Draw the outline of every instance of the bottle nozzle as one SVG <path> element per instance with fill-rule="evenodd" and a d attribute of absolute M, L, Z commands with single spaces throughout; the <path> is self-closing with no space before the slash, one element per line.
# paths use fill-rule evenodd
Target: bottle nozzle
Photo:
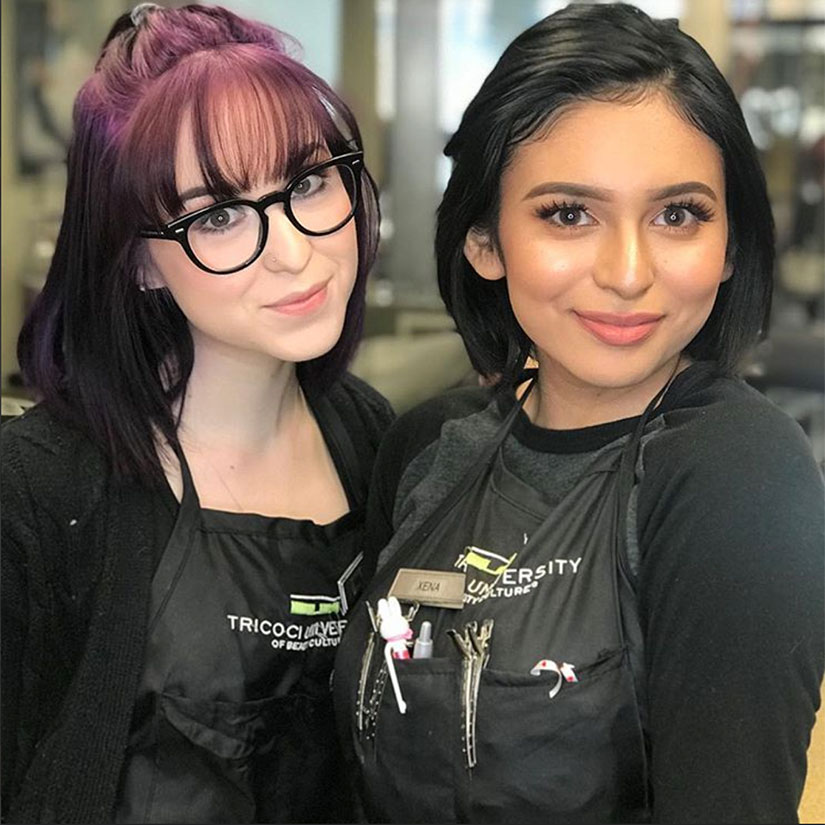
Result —
<path fill-rule="evenodd" d="M 432 626 L 430 621 L 423 621 L 419 635 L 414 644 L 413 653 L 413 658 L 431 658 L 433 646 L 432 637 Z"/>

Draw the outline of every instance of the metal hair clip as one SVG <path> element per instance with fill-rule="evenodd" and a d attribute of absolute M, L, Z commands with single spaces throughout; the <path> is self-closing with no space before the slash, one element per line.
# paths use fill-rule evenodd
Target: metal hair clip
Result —
<path fill-rule="evenodd" d="M 150 2 L 143 2 L 134 7 L 130 14 L 130 18 L 133 26 L 138 27 L 143 21 L 149 12 L 157 9 L 161 9 L 162 7 L 156 3 Z"/>

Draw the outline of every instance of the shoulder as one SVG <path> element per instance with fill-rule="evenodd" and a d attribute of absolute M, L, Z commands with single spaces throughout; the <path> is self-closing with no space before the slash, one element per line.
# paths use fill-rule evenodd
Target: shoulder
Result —
<path fill-rule="evenodd" d="M 493 396 L 492 389 L 479 387 L 460 387 L 444 393 L 414 407 L 399 417 L 389 429 L 385 441 L 386 449 L 391 449 L 394 455 L 394 461 L 403 467 L 440 438 L 445 424 L 463 419 L 483 411 L 489 406 Z"/>
<path fill-rule="evenodd" d="M 378 441 L 396 417 L 389 401 L 368 383 L 350 373 L 346 373 L 328 390 L 327 397 L 339 413 L 347 426 L 365 430 L 371 441 Z"/>
<path fill-rule="evenodd" d="M 825 524 L 825 484 L 807 436 L 797 422 L 758 391 L 738 379 L 716 378 L 686 395 L 663 416 L 664 427 L 650 437 L 644 448 L 638 501 L 639 537 L 642 547 L 657 545 L 656 557 L 677 562 L 680 569 L 689 564 L 705 565 L 705 572 L 749 568 L 771 564 L 775 554 L 808 570 L 818 567 Z"/>
<path fill-rule="evenodd" d="M 802 469 L 804 478 L 814 481 L 820 476 L 807 436 L 797 422 L 765 396 L 738 378 L 717 377 L 689 389 L 663 417 L 664 428 L 659 435 L 651 440 L 646 450 L 646 465 L 672 476 L 676 475 L 697 474 L 706 481 L 715 477 L 727 487 L 734 480 L 750 485 L 763 484 L 771 479 L 782 478 Z"/>
<path fill-rule="evenodd" d="M 461 445 L 457 445 L 455 436 L 442 438 L 444 430 L 454 424 L 459 427 L 464 420 L 490 407 L 492 395 L 491 390 L 478 387 L 462 387 L 450 391 L 418 405 L 401 415 L 388 430 L 379 448 L 372 479 L 368 512 L 368 557 L 374 560 L 390 540 L 395 529 L 397 512 L 403 507 L 409 492 L 428 475 L 436 455 L 442 446 L 461 452 Z M 436 481 L 438 490 L 448 485 L 448 480 L 443 471 Z M 453 459 L 451 466 L 461 463 Z M 453 453 L 449 458 L 458 459 Z M 437 499 L 437 492 L 430 498 Z"/>
<path fill-rule="evenodd" d="M 389 501 L 393 500 L 401 479 L 413 463 L 418 468 L 415 477 L 425 474 L 440 441 L 445 448 L 454 448 L 461 453 L 466 452 L 461 444 L 455 443 L 462 440 L 461 435 L 467 435 L 471 440 L 480 433 L 475 427 L 470 434 L 454 433 L 452 438 L 441 441 L 445 429 L 485 410 L 489 407 L 494 396 L 491 389 L 478 387 L 461 387 L 449 391 L 412 408 L 397 419 L 389 429 L 381 445 L 376 462 L 377 474 L 384 480 L 385 492 Z M 415 460 L 425 455 L 429 456 L 422 466 Z"/>
<path fill-rule="evenodd" d="M 0 429 L 0 449 L 2 456 L 0 463 L 3 497 L 8 504 L 11 496 L 23 494 L 36 500 L 38 506 L 54 512 L 69 508 L 77 512 L 77 501 L 91 507 L 103 493 L 107 471 L 107 464 L 102 454 L 82 432 L 56 417 L 44 405 L 36 405 L 15 418 L 5 421 Z"/>
<path fill-rule="evenodd" d="M 41 403 L 30 408 L 18 416 L 4 421 L 0 430 L 0 436 L 4 455 L 14 455 L 14 457 L 39 459 L 48 457 L 52 459 L 67 458 L 81 454 L 95 452 L 89 441 L 81 432 L 55 416 Z"/>

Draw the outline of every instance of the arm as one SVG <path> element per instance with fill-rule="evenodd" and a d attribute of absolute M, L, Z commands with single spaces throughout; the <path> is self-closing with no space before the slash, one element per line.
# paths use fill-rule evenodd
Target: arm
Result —
<path fill-rule="evenodd" d="M 639 585 L 641 615 L 646 638 L 654 822 L 794 822 L 806 771 L 806 752 L 818 702 L 823 669 L 823 535 L 823 481 L 801 429 L 774 408 L 752 404 L 702 418 L 650 442 L 639 500 L 639 538 L 643 556 Z"/>
<path fill-rule="evenodd" d="M 17 771 L 21 735 L 20 726 L 20 704 L 29 610 L 28 555 L 36 546 L 31 500 L 21 487 L 24 477 L 17 455 L 4 438 L 0 487 L 2 494 L 1 521 L 2 549 L 0 556 L 0 573 L 2 620 L 2 634 L 0 638 L 0 654 L 2 658 L 0 704 L 0 718 L 2 726 L 2 813 L 5 818 L 19 782 Z"/>

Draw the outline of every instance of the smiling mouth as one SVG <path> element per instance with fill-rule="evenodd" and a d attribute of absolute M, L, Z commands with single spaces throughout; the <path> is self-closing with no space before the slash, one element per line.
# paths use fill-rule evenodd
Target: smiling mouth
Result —
<path fill-rule="evenodd" d="M 278 302 L 267 306 L 267 308 L 279 313 L 287 315 L 300 315 L 309 313 L 320 307 L 325 302 L 328 292 L 327 288 L 329 281 L 325 281 L 304 292 L 290 295 Z"/>
<path fill-rule="evenodd" d="M 648 313 L 639 313 L 623 315 L 604 313 L 580 313 L 574 311 L 574 314 L 585 329 L 602 342 L 612 346 L 627 346 L 639 343 L 650 337 L 665 316 Z"/>

